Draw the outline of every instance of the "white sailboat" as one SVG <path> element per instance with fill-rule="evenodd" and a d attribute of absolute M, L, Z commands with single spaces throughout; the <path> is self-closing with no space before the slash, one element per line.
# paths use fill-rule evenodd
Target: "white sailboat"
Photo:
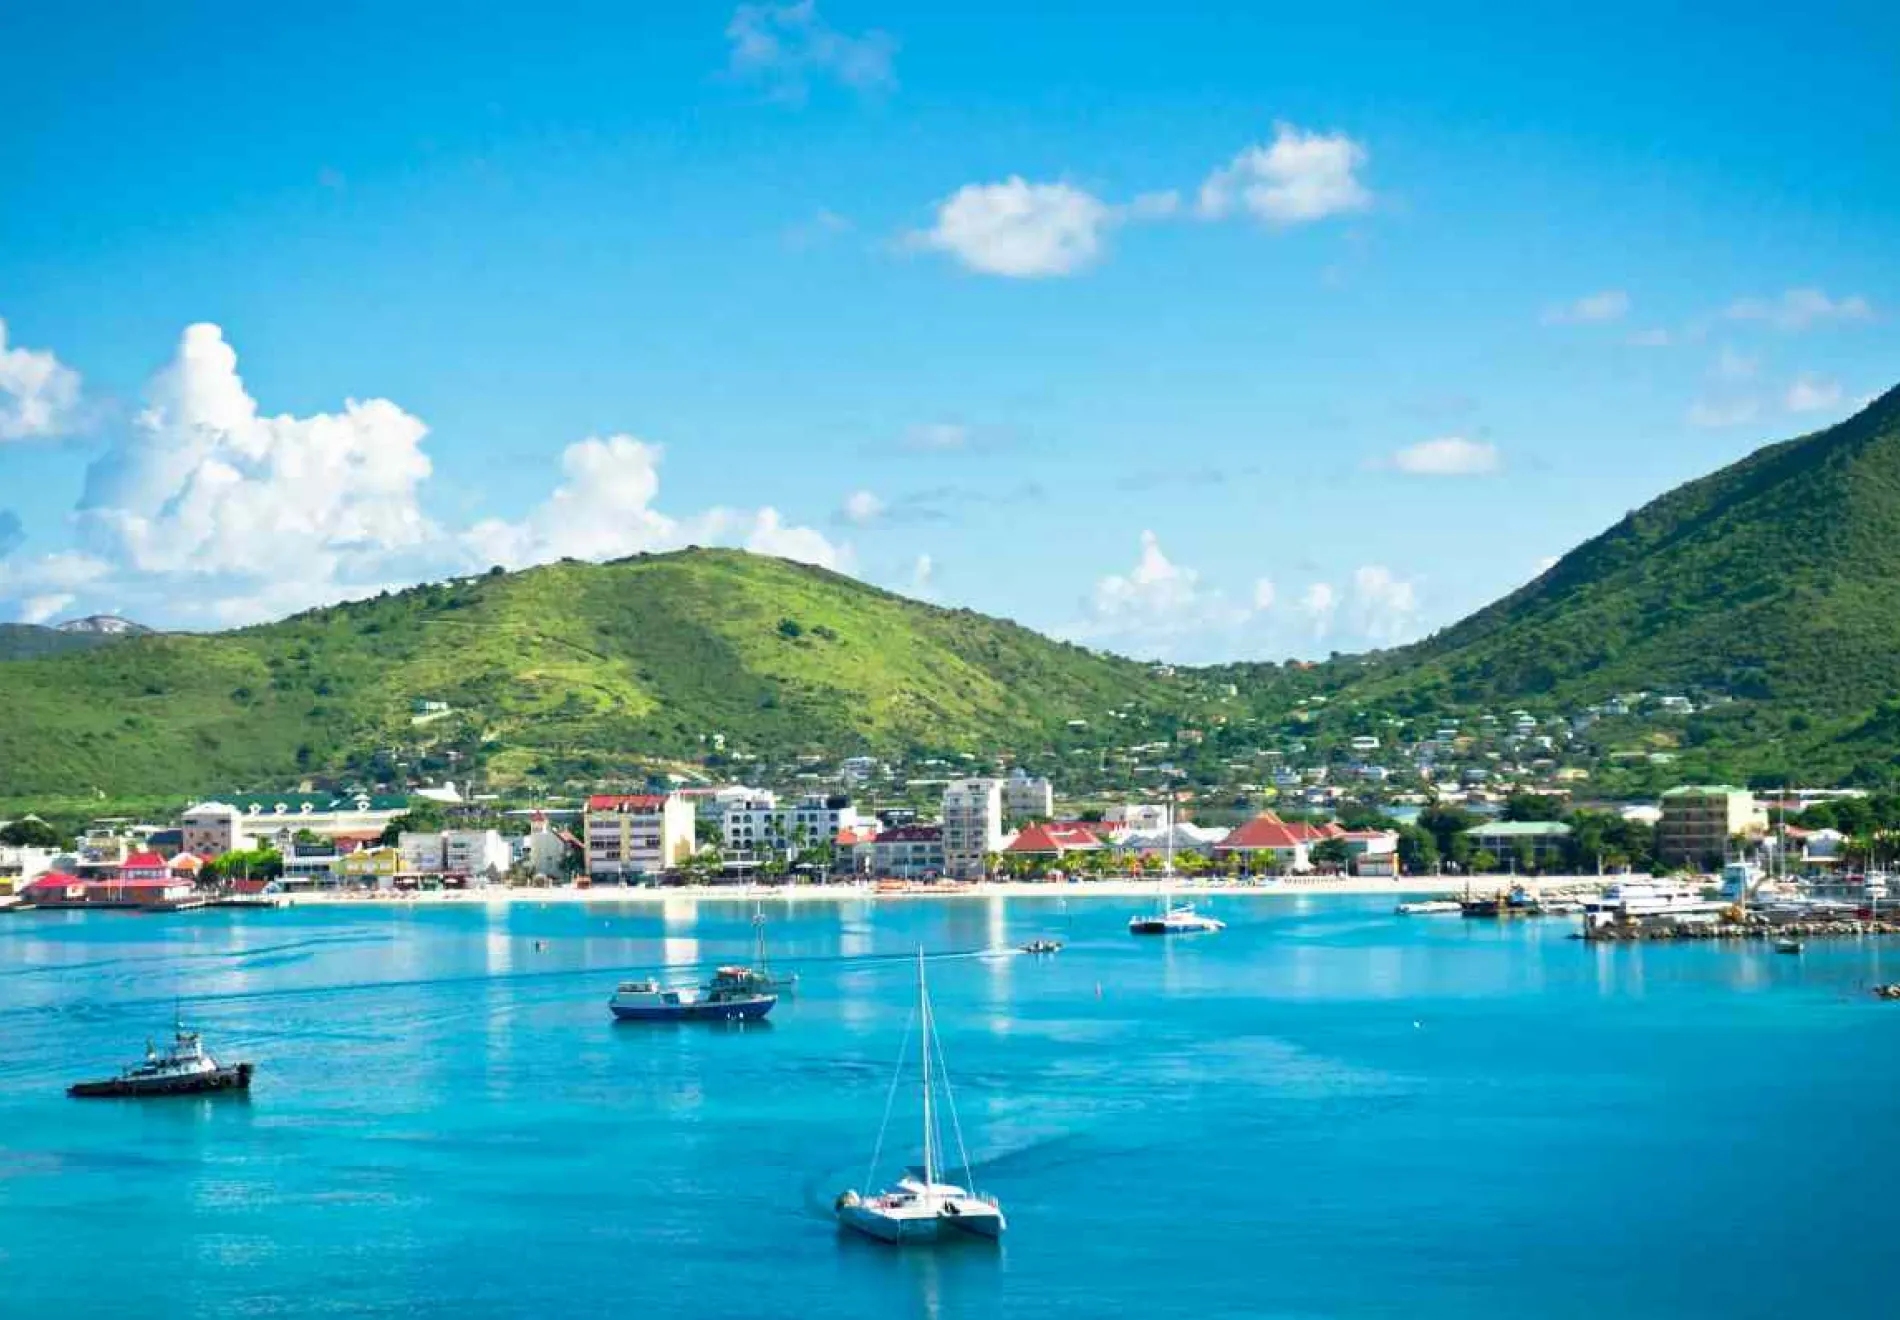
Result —
<path fill-rule="evenodd" d="M 918 953 L 918 1015 L 921 1021 L 923 1161 L 921 1169 L 904 1175 L 890 1190 L 866 1196 L 853 1189 L 843 1192 L 834 1203 L 840 1225 L 892 1244 L 927 1243 L 962 1234 L 994 1240 L 1003 1234 L 1007 1223 L 996 1199 L 955 1184 L 939 1181 L 941 1142 L 934 1103 L 933 1057 L 941 1064 L 941 1046 L 937 1040 L 925 976 L 923 950 Z M 971 1181 L 969 1162 L 946 1075 L 942 1084 L 966 1184 Z M 875 1177 L 891 1106 L 904 1068 L 901 1053 L 866 1183 Z"/>
<path fill-rule="evenodd" d="M 1224 929 L 1224 923 L 1215 918 L 1199 913 L 1188 903 L 1170 904 L 1168 890 L 1173 878 L 1173 858 L 1175 830 L 1172 801 L 1169 802 L 1166 819 L 1164 874 L 1161 889 L 1157 897 L 1157 911 L 1151 914 L 1137 914 L 1129 920 L 1129 933 L 1140 935 L 1171 935 L 1215 932 Z"/>

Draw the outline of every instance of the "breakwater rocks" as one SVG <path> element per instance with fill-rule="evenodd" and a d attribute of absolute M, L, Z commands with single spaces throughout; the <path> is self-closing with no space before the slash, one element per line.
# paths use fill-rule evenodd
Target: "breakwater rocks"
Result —
<path fill-rule="evenodd" d="M 1706 941 L 1711 940 L 1769 941 L 1878 936 L 1900 936 L 1900 921 L 1884 919 L 1877 920 L 1832 919 L 1779 923 L 1745 922 L 1681 923 L 1637 925 L 1611 924 L 1589 930 L 1582 937 L 1594 942 Z"/>

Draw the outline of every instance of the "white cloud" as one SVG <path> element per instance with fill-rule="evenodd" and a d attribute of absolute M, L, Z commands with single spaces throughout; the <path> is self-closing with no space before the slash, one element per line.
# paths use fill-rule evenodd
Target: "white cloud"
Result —
<path fill-rule="evenodd" d="M 1097 614 L 1104 617 L 1138 615 L 1159 618 L 1179 615 L 1196 604 L 1199 597 L 1198 574 L 1193 570 L 1176 565 L 1166 557 L 1154 532 L 1145 529 L 1140 536 L 1140 555 L 1134 568 L 1125 575 L 1108 575 L 1097 583 L 1094 599 Z"/>
<path fill-rule="evenodd" d="M 867 525 L 876 521 L 887 509 L 885 502 L 870 490 L 857 490 L 846 497 L 841 513 L 844 519 L 857 525 Z"/>
<path fill-rule="evenodd" d="M 933 423 L 913 426 L 906 431 L 900 447 L 907 450 L 922 452 L 941 452 L 962 450 L 970 446 L 972 438 L 968 427 L 947 423 Z"/>
<path fill-rule="evenodd" d="M 1113 210 L 1089 192 L 1065 183 L 1030 183 L 1017 175 L 999 183 L 966 185 L 940 204 L 933 228 L 912 236 L 913 244 L 947 253 L 971 271 L 1013 278 L 1037 278 L 1072 274 L 1091 264 L 1102 252 L 1104 231 L 1113 218 Z"/>
<path fill-rule="evenodd" d="M 0 601 L 31 602 L 64 596 L 153 621 L 202 626 L 252 622 L 320 604 L 500 564 L 518 567 L 562 557 L 598 559 L 695 544 L 726 544 L 848 571 L 852 554 L 810 527 L 790 525 L 776 508 L 714 508 L 682 517 L 658 509 L 660 448 L 626 435 L 584 439 L 562 453 L 562 483 L 516 522 L 494 517 L 461 531 L 444 530 L 425 515 L 419 500 L 432 466 L 423 449 L 427 426 L 389 400 L 347 401 L 340 411 L 301 416 L 263 414 L 238 375 L 236 355 L 215 324 L 188 328 L 173 361 L 152 380 L 146 407 L 118 445 L 92 465 L 76 520 L 81 549 L 0 564 Z"/>
<path fill-rule="evenodd" d="M 818 15 L 815 0 L 799 0 L 790 4 L 760 3 L 739 5 L 725 32 L 730 44 L 729 67 L 733 75 L 760 80 L 781 100 L 803 101 L 812 77 L 823 74 L 859 91 L 885 90 L 896 85 L 893 61 L 898 43 L 888 34 L 872 29 L 854 37 L 832 28 Z"/>
<path fill-rule="evenodd" d="M 927 553 L 920 553 L 915 559 L 906 591 L 911 596 L 924 599 L 933 598 L 935 590 L 935 565 L 933 557 Z"/>
<path fill-rule="evenodd" d="M 1338 606 L 1338 597 L 1334 587 L 1327 582 L 1314 582 L 1307 587 L 1299 601 L 1299 609 L 1311 623 L 1313 635 L 1316 639 L 1323 637 L 1331 631 Z"/>
<path fill-rule="evenodd" d="M 1252 595 L 1253 607 L 1256 611 L 1266 611 L 1274 605 L 1277 594 L 1275 583 L 1269 578 L 1261 577 L 1255 581 Z"/>
<path fill-rule="evenodd" d="M 1843 399 L 1843 389 L 1838 382 L 1822 379 L 1810 373 L 1802 373 L 1790 386 L 1784 398 L 1786 410 L 1793 412 L 1826 411 L 1836 409 Z"/>
<path fill-rule="evenodd" d="M 1741 425 L 1754 421 L 1760 414 L 1760 405 L 1755 399 L 1744 398 L 1724 401 L 1695 401 L 1688 410 L 1686 419 L 1690 425 L 1705 428 L 1723 428 Z"/>
<path fill-rule="evenodd" d="M 1650 328 L 1630 333 L 1626 342 L 1633 346 L 1642 347 L 1668 347 L 1674 343 L 1674 338 L 1669 330 L 1662 328 Z"/>
<path fill-rule="evenodd" d="M 1729 318 L 1741 321 L 1762 322 L 1784 330 L 1797 331 L 1826 322 L 1858 322 L 1872 319 L 1875 311 L 1868 299 L 1860 294 L 1834 299 L 1818 287 L 1792 288 L 1773 298 L 1742 298 L 1731 304 L 1726 313 Z"/>
<path fill-rule="evenodd" d="M 1560 560 L 1560 556 L 1548 555 L 1539 558 L 1536 562 L 1536 574 L 1540 576 L 1555 566 Z"/>
<path fill-rule="evenodd" d="M 1464 476 L 1493 474 L 1502 469 L 1502 459 L 1495 446 L 1487 442 L 1475 441 L 1459 436 L 1447 436 L 1421 442 L 1397 451 L 1390 459 L 1391 465 L 1399 471 L 1414 475 L 1439 476 Z"/>
<path fill-rule="evenodd" d="M 66 432 L 74 423 L 80 399 L 81 379 L 77 372 L 59 362 L 52 352 L 7 347 L 7 324 L 0 319 L 0 442 L 54 437 Z"/>
<path fill-rule="evenodd" d="M 1334 215 L 1365 210 L 1372 204 L 1373 195 L 1357 176 L 1369 157 L 1365 147 L 1342 133 L 1309 132 L 1285 122 L 1276 124 L 1272 144 L 1254 144 L 1242 150 L 1228 165 L 1212 172 L 1201 185 L 1196 209 L 1206 218 L 1223 218 L 1240 209 L 1260 220 L 1283 225 L 1315 221 Z"/>
<path fill-rule="evenodd" d="M 1720 380 L 1737 381 L 1752 378 L 1758 369 L 1760 358 L 1743 354 L 1727 346 L 1723 346 L 1711 370 L 1711 375 Z"/>
<path fill-rule="evenodd" d="M 19 602 L 17 616 L 19 622 L 29 624 L 44 624 L 67 608 L 76 597 L 70 593 L 54 593 L 26 597 Z"/>
<path fill-rule="evenodd" d="M 1417 630 L 1418 608 L 1415 584 L 1398 578 L 1389 567 L 1373 564 L 1358 567 L 1353 574 L 1352 603 L 1356 624 L 1362 635 L 1378 645 L 1390 645 L 1406 639 Z"/>
<path fill-rule="evenodd" d="M 1625 290 L 1611 289 L 1588 294 L 1569 303 L 1547 309 L 1542 319 L 1547 324 L 1579 324 L 1612 322 L 1623 318 L 1631 308 L 1632 300 Z"/>

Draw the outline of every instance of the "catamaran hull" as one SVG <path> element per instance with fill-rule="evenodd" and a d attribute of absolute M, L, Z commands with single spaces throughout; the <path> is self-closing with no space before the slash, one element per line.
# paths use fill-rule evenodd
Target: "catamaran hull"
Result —
<path fill-rule="evenodd" d="M 776 998 L 767 997 L 739 1003 L 663 1005 L 610 1005 L 616 1020 L 642 1022 L 742 1022 L 763 1019 L 775 1005 Z"/>
<path fill-rule="evenodd" d="M 861 1207 L 845 1207 L 838 1212 L 841 1225 L 883 1242 L 894 1245 L 928 1244 L 961 1237 L 975 1237 L 992 1241 L 1000 1239 L 1004 1228 L 1003 1217 L 997 1212 L 956 1214 L 947 1212 L 929 1215 L 895 1217 Z"/>
<path fill-rule="evenodd" d="M 241 1063 L 209 1072 L 186 1077 L 144 1078 L 119 1078 L 75 1084 L 68 1089 L 68 1096 L 75 1098 L 140 1098 L 207 1094 L 226 1091 L 248 1091 L 253 1068 L 251 1063 Z"/>

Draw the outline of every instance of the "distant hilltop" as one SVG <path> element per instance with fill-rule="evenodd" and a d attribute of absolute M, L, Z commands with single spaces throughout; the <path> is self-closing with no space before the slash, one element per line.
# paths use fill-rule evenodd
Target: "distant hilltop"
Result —
<path fill-rule="evenodd" d="M 150 633 L 151 629 L 139 623 L 114 615 L 91 615 L 56 624 L 56 631 L 69 634 L 82 634 L 100 636 L 122 636 Z"/>

